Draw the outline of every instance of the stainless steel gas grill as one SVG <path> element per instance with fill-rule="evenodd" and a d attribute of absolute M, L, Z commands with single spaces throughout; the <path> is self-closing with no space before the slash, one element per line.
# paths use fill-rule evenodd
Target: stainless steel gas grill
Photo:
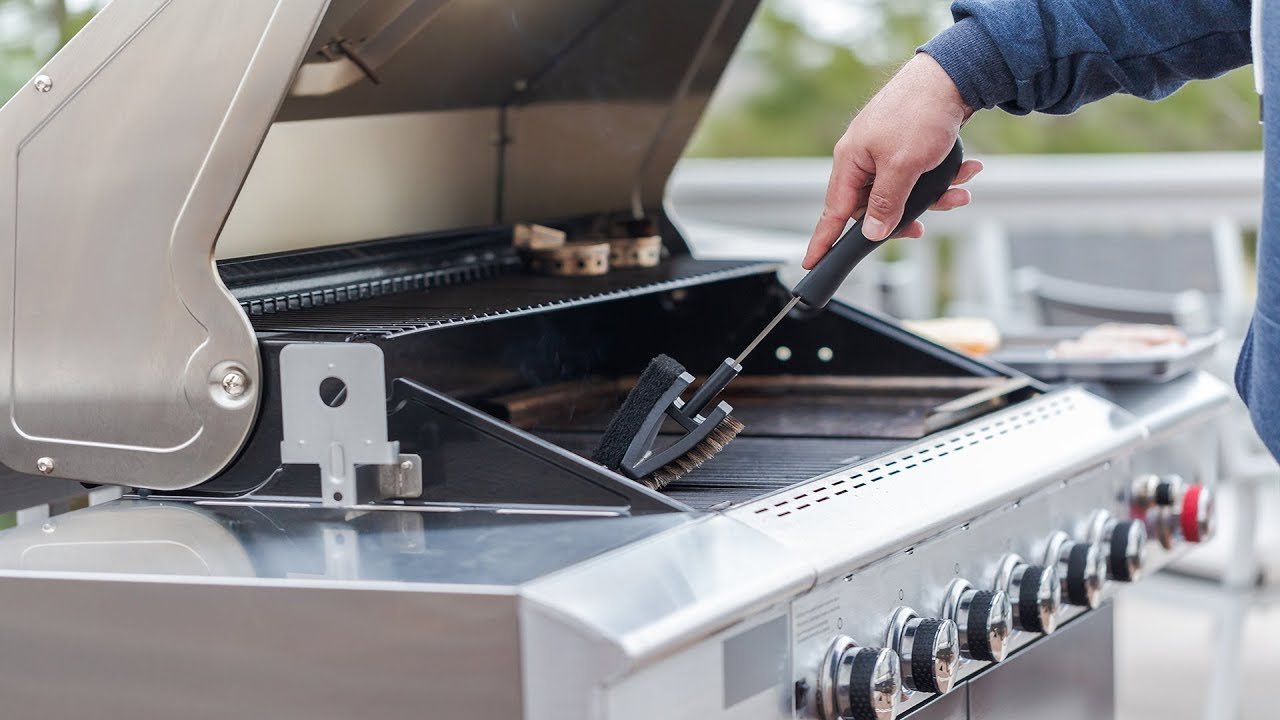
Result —
<path fill-rule="evenodd" d="M 1222 384 L 1195 372 L 1161 384 L 1051 388 L 1007 369 L 942 349 L 879 317 L 845 305 L 789 314 L 728 392 L 746 431 L 720 455 L 659 493 L 586 460 L 607 420 L 652 356 L 666 351 L 702 374 L 751 337 L 790 298 L 770 263 L 699 260 L 662 208 L 664 184 L 756 4 L 752 0 L 275 1 L 115 0 L 0 113 L 3 249 L 13 261 L 1 275 L 0 358 L 10 422 L 0 427 L 6 503 L 85 484 L 133 487 L 127 498 L 0 532 L 1 692 L 9 710 L 65 718 L 91 704 L 105 717 L 301 717 L 746 718 L 918 718 L 1111 717 L 1112 593 L 1210 532 L 1216 444 L 1211 418 L 1228 396 Z M 589 274 L 535 272 L 511 239 L 515 223 L 552 225 L 579 242 L 657 233 L 664 248 L 656 265 Z"/>

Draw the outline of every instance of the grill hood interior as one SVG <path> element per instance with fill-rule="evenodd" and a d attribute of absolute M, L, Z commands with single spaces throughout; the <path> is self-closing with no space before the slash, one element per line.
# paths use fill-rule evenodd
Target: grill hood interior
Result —
<path fill-rule="evenodd" d="M 218 241 L 218 258 L 239 257 L 386 237 L 627 211 L 641 213 L 659 208 L 668 179 L 757 5 L 757 0 L 384 0 L 336 0 L 329 7 Z"/>

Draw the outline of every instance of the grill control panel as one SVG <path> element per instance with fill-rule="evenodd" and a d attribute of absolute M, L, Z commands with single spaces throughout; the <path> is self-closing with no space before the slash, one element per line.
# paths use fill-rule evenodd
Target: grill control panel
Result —
<path fill-rule="evenodd" d="M 1117 585 L 1141 579 L 1149 562 L 1167 560 L 1165 552 L 1153 557 L 1147 534 L 1165 533 L 1171 546 L 1207 537 L 1211 529 L 1213 507 L 1209 490 L 1168 476 L 1131 479 L 1124 463 L 1109 463 L 936 535 L 876 562 L 828 580 L 792 604 L 792 634 L 797 716 L 830 720 L 854 718 L 887 719 L 948 692 L 988 664 L 1000 662 L 1024 646 L 1051 636 L 1061 625 L 1099 606 Z"/>

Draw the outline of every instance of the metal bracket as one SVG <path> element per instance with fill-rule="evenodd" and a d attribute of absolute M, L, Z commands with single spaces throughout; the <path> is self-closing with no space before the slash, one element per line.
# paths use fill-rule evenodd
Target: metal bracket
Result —
<path fill-rule="evenodd" d="M 290 344 L 280 351 L 282 430 L 281 463 L 319 465 L 321 473 L 321 501 L 327 507 L 348 507 L 394 497 L 416 497 L 422 495 L 421 459 L 415 455 L 400 455 L 398 442 L 387 441 L 386 388 L 382 349 L 370 344 Z"/>

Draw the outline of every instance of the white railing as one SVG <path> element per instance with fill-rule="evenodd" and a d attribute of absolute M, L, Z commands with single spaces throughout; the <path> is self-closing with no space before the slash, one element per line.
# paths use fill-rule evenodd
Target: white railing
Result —
<path fill-rule="evenodd" d="M 931 233 L 956 236 L 950 288 L 953 311 L 981 312 L 1001 320 L 1013 295 L 1007 259 L 1007 236 L 1042 229 L 1141 229 L 1145 231 L 1203 229 L 1226 239 L 1258 225 L 1262 198 L 1263 163 L 1261 153 L 1186 153 L 1060 156 L 982 156 L 987 169 L 971 183 L 975 203 L 957 212 L 930 214 L 925 221 Z M 698 252 L 710 255 L 766 255 L 797 262 L 823 202 L 831 160 L 822 158 L 780 158 L 776 159 L 694 159 L 681 162 L 670 184 L 670 203 L 675 215 L 685 226 Z M 878 307 L 884 287 L 910 285 L 900 298 L 902 315 L 929 315 L 939 291 L 935 285 L 937 257 L 933 243 L 903 243 L 907 261 L 898 269 L 881 264 L 862 273 L 845 294 L 856 301 Z"/>

